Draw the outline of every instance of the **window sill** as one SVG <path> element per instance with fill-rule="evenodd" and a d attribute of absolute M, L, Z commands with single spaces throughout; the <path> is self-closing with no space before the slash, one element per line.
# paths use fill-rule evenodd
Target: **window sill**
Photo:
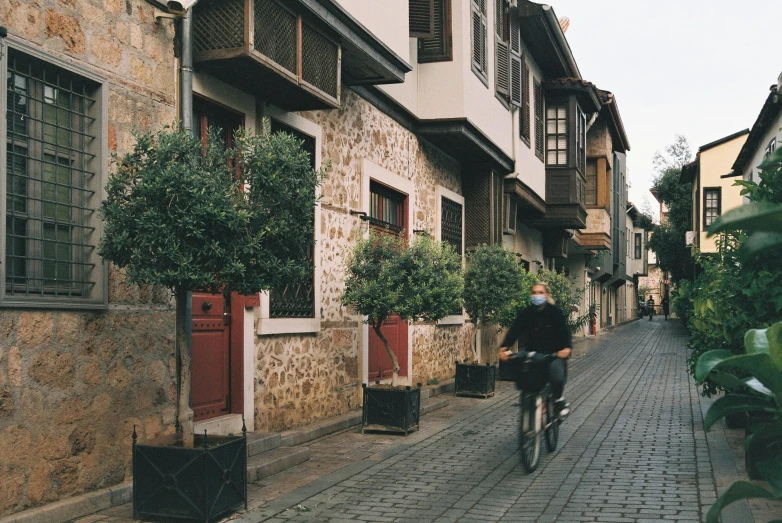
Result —
<path fill-rule="evenodd" d="M 447 316 L 439 320 L 437 323 L 438 326 L 459 325 L 463 325 L 465 322 L 465 315 L 455 315 Z"/>
<path fill-rule="evenodd" d="M 318 333 L 320 330 L 320 320 L 315 318 L 261 318 L 258 322 L 256 332 L 259 335 L 293 334 L 310 333 Z"/>

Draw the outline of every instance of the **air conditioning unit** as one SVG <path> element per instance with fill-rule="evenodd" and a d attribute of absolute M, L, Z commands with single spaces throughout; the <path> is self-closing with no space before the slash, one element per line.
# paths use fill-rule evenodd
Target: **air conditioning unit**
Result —
<path fill-rule="evenodd" d="M 695 231 L 686 231 L 685 236 L 685 245 L 688 246 L 693 246 L 695 243 Z"/>

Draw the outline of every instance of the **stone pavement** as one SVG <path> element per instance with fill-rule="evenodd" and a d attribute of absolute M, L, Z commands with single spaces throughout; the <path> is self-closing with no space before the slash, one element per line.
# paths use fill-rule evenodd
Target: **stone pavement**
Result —
<path fill-rule="evenodd" d="M 685 333 L 680 323 L 657 316 L 653 322 L 639 321 L 618 327 L 597 337 L 577 343 L 566 391 L 572 413 L 561 428 L 559 448 L 552 454 L 543 453 L 538 471 L 527 475 L 519 464 L 517 437 L 518 396 L 511 383 L 501 383 L 494 399 L 452 398 L 450 406 L 423 417 L 420 431 L 406 437 L 386 434 L 363 434 L 352 428 L 309 443 L 313 458 L 308 462 L 249 486 L 249 511 L 229 518 L 235 523 L 298 521 L 330 522 L 349 521 L 443 522 L 470 521 L 611 522 L 702 521 L 712 502 L 733 481 L 744 478 L 742 441 L 743 431 L 727 430 L 722 423 L 706 434 L 701 421 L 710 401 L 701 397 L 686 371 Z M 760 522 L 782 517 L 782 505 L 739 502 L 723 512 L 724 523 Z M 115 523 L 130 520 L 131 508 L 128 503 L 76 521 Z"/>

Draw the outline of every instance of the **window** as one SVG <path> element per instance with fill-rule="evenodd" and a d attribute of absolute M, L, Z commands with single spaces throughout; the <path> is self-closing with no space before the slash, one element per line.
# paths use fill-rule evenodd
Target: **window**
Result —
<path fill-rule="evenodd" d="M 703 219 L 704 227 L 710 227 L 714 221 L 721 213 L 721 188 L 704 188 L 704 215 Z"/>
<path fill-rule="evenodd" d="M 546 132 L 547 144 L 546 149 L 547 159 L 546 161 L 547 165 L 567 165 L 567 103 L 552 103 L 547 106 L 546 115 Z"/>
<path fill-rule="evenodd" d="M 307 260 L 312 269 L 306 278 L 300 281 L 293 281 L 283 287 L 271 289 L 269 293 L 269 318 L 315 318 L 315 275 L 314 246 L 311 246 L 307 254 Z M 271 131 L 288 133 L 301 140 L 304 151 L 308 153 L 310 160 L 310 166 L 314 169 L 316 168 L 315 157 L 315 138 L 276 120 L 271 119 Z M 312 209 L 313 219 L 314 221 L 314 209 Z"/>
<path fill-rule="evenodd" d="M 107 302 L 104 264 L 97 254 L 97 246 L 101 231 L 97 212 L 104 182 L 103 171 L 105 139 L 102 130 L 105 91 L 101 79 L 86 77 L 54 64 L 53 60 L 12 49 L 8 50 L 6 76 L 6 156 L 2 172 L 7 190 L 6 201 L 4 272 L 4 291 L 0 297 L 4 304 L 34 306 L 103 306 Z"/>
<path fill-rule="evenodd" d="M 488 87 L 487 46 L 487 2 L 490 0 L 470 0 L 471 4 L 471 36 L 472 58 L 472 70 Z"/>
<path fill-rule="evenodd" d="M 764 152 L 764 160 L 768 157 L 775 151 L 776 147 L 776 141 L 777 143 L 776 137 L 769 142 Z"/>
<path fill-rule="evenodd" d="M 585 174 L 586 180 L 586 196 L 585 201 L 586 205 L 597 205 L 597 161 L 593 159 L 594 160 L 588 160 L 586 164 L 586 170 Z"/>
<path fill-rule="evenodd" d="M 432 37 L 426 38 L 419 38 L 418 43 L 418 63 L 425 63 L 447 61 L 452 61 L 453 57 L 452 34 L 451 0 L 433 0 L 434 18 L 434 32 Z"/>
<path fill-rule="evenodd" d="M 545 140 L 543 119 L 544 117 L 544 100 L 542 86 L 538 79 L 534 79 L 534 89 L 535 119 L 535 151 L 538 158 L 542 160 L 544 159 L 544 146 Z"/>
<path fill-rule="evenodd" d="M 531 133 L 530 110 L 530 94 L 529 67 L 526 61 L 522 59 L 521 64 L 522 68 L 521 83 L 521 94 L 522 98 L 521 103 L 521 107 L 519 112 L 520 122 L 520 132 L 522 140 L 529 146 L 530 144 Z"/>
<path fill-rule="evenodd" d="M 434 0 L 409 0 L 409 36 L 417 38 L 430 38 L 434 36 L 434 19 L 435 15 L 434 8 Z"/>
<path fill-rule="evenodd" d="M 450 244 L 459 255 L 463 254 L 462 250 L 463 236 L 463 205 L 443 196 L 441 198 L 441 241 Z"/>
<path fill-rule="evenodd" d="M 495 88 L 498 95 L 504 100 L 509 99 L 511 82 L 510 73 L 510 42 L 509 11 L 506 0 L 494 0 L 495 10 L 494 16 L 495 24 Z"/>
<path fill-rule="evenodd" d="M 405 226 L 406 208 L 406 197 L 405 195 L 375 181 L 371 181 L 370 186 L 370 205 L 369 220 L 371 225 L 376 229 L 383 231 L 389 231 L 395 234 L 401 234 L 404 230 Z"/>
<path fill-rule="evenodd" d="M 634 259 L 642 259 L 642 233 L 635 233 L 634 238 Z"/>
<path fill-rule="evenodd" d="M 577 106 L 577 119 L 576 123 L 577 141 L 577 169 L 583 173 L 585 168 L 586 154 L 585 143 L 586 145 L 586 116 L 579 106 Z"/>

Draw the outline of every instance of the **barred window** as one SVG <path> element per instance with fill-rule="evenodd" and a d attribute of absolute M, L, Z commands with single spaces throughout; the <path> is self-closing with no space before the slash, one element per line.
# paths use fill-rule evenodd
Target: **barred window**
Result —
<path fill-rule="evenodd" d="M 370 207 L 369 220 L 373 227 L 380 230 L 385 230 L 397 234 L 401 234 L 405 227 L 405 210 L 407 199 L 405 195 L 372 180 L 370 184 Z"/>
<path fill-rule="evenodd" d="M 463 221 L 462 216 L 463 212 L 463 208 L 461 204 L 443 196 L 441 199 L 441 240 L 445 243 L 450 244 L 459 255 L 462 255 L 463 227 Z"/>
<path fill-rule="evenodd" d="M 315 318 L 315 268 L 314 247 L 310 247 L 306 255 L 306 260 L 311 267 L 311 271 L 304 280 L 290 282 L 283 287 L 271 289 L 269 295 L 269 314 L 271 318 Z M 276 120 L 271 119 L 271 132 L 284 132 L 292 135 L 301 141 L 304 151 L 309 155 L 311 168 L 315 169 L 315 150 L 316 142 L 314 138 L 294 128 Z M 314 221 L 314 208 L 312 214 Z"/>
<path fill-rule="evenodd" d="M 71 72 L 42 59 L 10 48 L 7 61 L 3 70 L 7 87 L 5 112 L 7 121 L 5 171 L 6 203 L 4 267 L 2 302 L 7 305 L 64 304 L 105 305 L 105 277 L 102 260 L 97 256 L 97 246 L 100 235 L 98 212 L 103 181 L 102 152 L 103 138 L 100 123 L 102 83 Z"/>

